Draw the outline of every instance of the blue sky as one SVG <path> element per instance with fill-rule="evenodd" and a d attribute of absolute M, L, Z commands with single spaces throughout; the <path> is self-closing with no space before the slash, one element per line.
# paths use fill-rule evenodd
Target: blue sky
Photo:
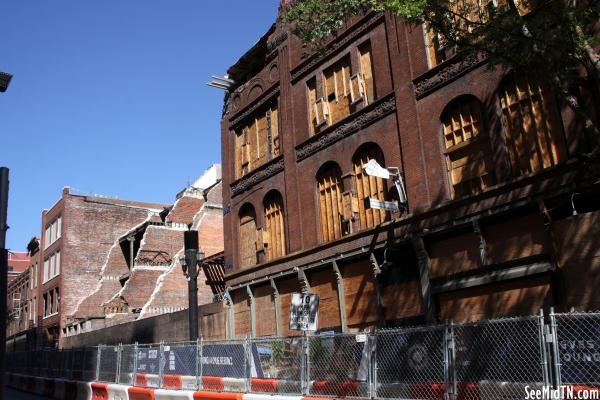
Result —
<path fill-rule="evenodd" d="M 205 85 L 211 74 L 221 74 L 260 38 L 276 18 L 278 0 L 235 0 L 224 2 L 200 0 L 109 0 L 105 1 L 57 0 L 9 0 L 3 2 L 0 29 L 0 70 L 15 75 L 6 93 L 0 93 L 0 166 L 10 167 L 9 230 L 7 236 L 7 247 L 12 250 L 23 250 L 31 237 L 40 234 L 42 209 L 51 207 L 60 195 L 64 185 L 78 190 L 129 199 L 170 203 L 178 191 L 211 164 L 220 161 L 220 115 L 224 93 Z"/>

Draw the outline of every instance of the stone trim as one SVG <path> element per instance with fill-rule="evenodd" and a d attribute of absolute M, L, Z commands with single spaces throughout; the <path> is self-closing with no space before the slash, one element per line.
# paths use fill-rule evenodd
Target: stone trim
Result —
<path fill-rule="evenodd" d="M 247 190 L 253 186 L 271 177 L 280 172 L 284 169 L 284 163 L 283 156 L 280 155 L 262 166 L 230 184 L 231 193 L 231 197 L 236 196 Z"/>
<path fill-rule="evenodd" d="M 418 77 L 413 82 L 416 100 L 424 97 L 441 87 L 446 85 L 463 75 L 481 65 L 487 61 L 487 56 L 481 54 L 472 55 L 465 58 L 455 57 L 451 59 L 447 62 L 443 63 Z"/>
<path fill-rule="evenodd" d="M 394 93 L 380 99 L 368 106 L 347 117 L 338 123 L 311 137 L 300 145 L 296 147 L 296 156 L 298 162 L 318 152 L 332 144 L 370 125 L 376 121 L 392 113 L 396 110 L 396 101 Z"/>

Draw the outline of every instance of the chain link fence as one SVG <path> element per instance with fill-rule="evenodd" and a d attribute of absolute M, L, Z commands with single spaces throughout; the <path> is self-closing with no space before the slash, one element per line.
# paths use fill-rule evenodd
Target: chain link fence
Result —
<path fill-rule="evenodd" d="M 600 313 L 579 313 L 557 314 L 551 312 L 548 318 L 538 316 L 499 319 L 460 324 L 450 323 L 434 326 L 380 330 L 373 333 L 311 334 L 300 336 L 151 344 L 133 344 L 64 350 L 42 350 L 7 354 L 7 367 L 10 372 L 46 377 L 115 383 L 144 387 L 217 391 L 265 393 L 331 397 L 440 400 L 523 399 L 528 391 L 564 385 L 600 389 Z"/>

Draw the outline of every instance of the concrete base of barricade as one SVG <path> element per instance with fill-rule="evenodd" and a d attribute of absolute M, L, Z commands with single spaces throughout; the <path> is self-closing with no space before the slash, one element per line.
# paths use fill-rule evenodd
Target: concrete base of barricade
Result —
<path fill-rule="evenodd" d="M 528 390 L 540 390 L 544 387 L 543 383 L 528 383 L 506 382 L 484 380 L 479 382 L 479 391 L 481 400 L 521 400 L 526 397 L 526 386 Z"/>
<path fill-rule="evenodd" d="M 108 384 L 107 388 L 108 398 L 110 400 L 129 400 L 128 391 L 129 386 L 117 384 Z"/>
<path fill-rule="evenodd" d="M 278 393 L 278 380 L 270 379 L 252 378 L 250 382 L 250 391 L 257 393 Z"/>
<path fill-rule="evenodd" d="M 155 398 L 154 396 L 155 390 L 150 388 L 130 387 L 129 386 L 128 391 L 129 400 L 154 400 Z"/>
<path fill-rule="evenodd" d="M 194 392 L 190 391 L 179 390 L 157 389 L 154 392 L 154 400 L 193 400 Z"/>
<path fill-rule="evenodd" d="M 200 391 L 198 392 L 194 392 L 193 397 L 194 400 L 242 400 L 243 393 L 214 392 Z"/>
<path fill-rule="evenodd" d="M 224 391 L 233 392 L 245 392 L 247 389 L 246 383 L 246 379 L 240 378 L 223 378 L 223 389 Z"/>

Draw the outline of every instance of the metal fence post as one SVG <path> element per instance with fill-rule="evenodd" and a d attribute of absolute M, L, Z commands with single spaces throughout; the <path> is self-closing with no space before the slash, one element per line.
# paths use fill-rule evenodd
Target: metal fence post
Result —
<path fill-rule="evenodd" d="M 375 399 L 377 394 L 377 338 L 377 330 L 375 333 L 368 336 L 368 343 L 370 347 L 369 356 L 369 395 L 371 399 Z"/>
<path fill-rule="evenodd" d="M 543 375 L 544 385 L 549 387 L 550 381 L 549 383 L 548 364 L 547 349 L 545 337 L 544 332 L 544 314 L 543 309 L 540 309 L 539 320 L 539 338 L 541 358 L 541 364 Z"/>
<path fill-rule="evenodd" d="M 122 351 L 122 343 L 119 343 L 119 344 L 117 348 L 117 357 L 116 376 L 116 383 L 119 384 L 120 382 L 121 371 Z"/>
<path fill-rule="evenodd" d="M 308 336 L 306 331 L 302 331 L 301 344 L 302 342 L 302 352 L 301 359 L 302 363 L 301 368 L 301 379 L 302 393 L 304 396 L 308 396 L 310 392 L 310 346 Z"/>
<path fill-rule="evenodd" d="M 134 345 L 134 353 L 133 368 L 131 380 L 131 385 L 134 386 L 136 385 L 136 379 L 138 367 L 138 342 L 136 341 Z"/>
<path fill-rule="evenodd" d="M 245 337 L 244 343 L 246 363 L 245 364 L 247 369 L 246 372 L 246 391 L 251 391 L 252 367 L 252 357 L 251 338 L 248 336 Z"/>
<path fill-rule="evenodd" d="M 454 338 L 453 321 L 448 321 L 444 333 L 444 375 L 446 387 L 444 397 L 448 400 L 452 400 L 456 399 L 457 389 L 456 374 L 454 362 L 455 360 L 455 345 Z"/>
<path fill-rule="evenodd" d="M 561 370 L 560 355 L 558 343 L 558 336 L 556 320 L 553 306 L 550 311 L 550 319 L 551 321 L 550 326 L 552 338 L 553 362 L 555 380 L 555 384 L 556 388 L 560 388 L 562 384 L 561 377 Z"/>
<path fill-rule="evenodd" d="M 158 357 L 159 363 L 159 388 L 163 388 L 163 382 L 164 368 L 163 364 L 164 360 L 164 341 L 161 341 L 159 347 L 159 359 Z"/>
<path fill-rule="evenodd" d="M 98 381 L 100 376 L 100 366 L 102 349 L 102 345 L 99 345 L 97 349 L 96 369 L 95 374 L 95 380 Z"/>
<path fill-rule="evenodd" d="M 196 386 L 197 390 L 201 390 L 202 388 L 202 338 L 197 338 L 196 343 Z"/>

